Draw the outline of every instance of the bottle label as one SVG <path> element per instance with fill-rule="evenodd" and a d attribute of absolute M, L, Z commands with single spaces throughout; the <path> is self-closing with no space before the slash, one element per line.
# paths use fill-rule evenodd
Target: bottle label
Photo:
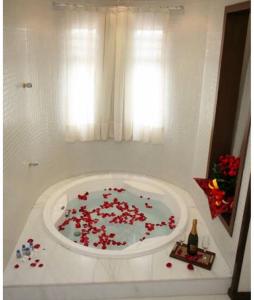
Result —
<path fill-rule="evenodd" d="M 190 252 L 196 252 L 197 250 L 197 246 L 195 245 L 190 245 Z"/>

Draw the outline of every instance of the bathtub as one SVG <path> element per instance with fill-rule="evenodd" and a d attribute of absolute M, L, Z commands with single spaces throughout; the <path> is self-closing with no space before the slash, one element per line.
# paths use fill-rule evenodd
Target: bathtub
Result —
<path fill-rule="evenodd" d="M 43 210 L 43 221 L 49 235 L 58 243 L 70 251 L 86 256 L 110 258 L 131 258 L 151 254 L 166 246 L 178 237 L 185 229 L 188 219 L 187 207 L 184 200 L 181 197 L 176 186 L 160 180 L 144 176 L 121 173 L 109 173 L 103 174 L 84 176 L 76 178 L 72 178 L 56 189 L 51 190 Z M 92 193 L 102 190 L 109 186 L 116 187 L 121 187 L 135 194 L 154 199 L 161 202 L 160 204 L 166 206 L 173 214 L 175 218 L 175 223 L 176 227 L 167 235 L 152 237 L 132 244 L 120 250 L 97 249 L 89 246 L 86 246 L 76 243 L 62 234 L 58 228 L 59 220 L 63 218 L 64 210 L 72 199 L 85 191 Z"/>

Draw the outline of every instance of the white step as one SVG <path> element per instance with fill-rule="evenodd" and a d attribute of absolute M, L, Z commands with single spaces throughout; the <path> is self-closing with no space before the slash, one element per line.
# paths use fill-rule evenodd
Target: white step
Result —
<path fill-rule="evenodd" d="M 46 230 L 42 220 L 42 210 L 44 202 L 37 203 L 32 210 L 17 244 L 18 249 L 29 238 L 33 238 L 35 242 L 39 242 L 44 250 L 37 251 L 36 256 L 45 266 L 41 268 L 32 268 L 29 263 L 23 263 L 19 269 L 13 269 L 17 261 L 14 251 L 4 272 L 4 300 L 78 300 L 140 298 L 149 297 L 154 300 L 158 297 L 226 294 L 230 285 L 232 273 L 211 236 L 209 250 L 216 252 L 216 258 L 211 271 L 196 267 L 193 271 L 188 270 L 185 263 L 169 257 L 170 252 L 174 245 L 175 241 L 165 248 L 153 254 L 131 259 L 106 259 L 86 257 L 64 248 L 51 238 Z M 189 194 L 183 192 L 182 197 L 189 207 L 189 217 L 188 232 L 193 218 L 198 218 L 198 232 L 200 236 L 209 234 L 206 225 Z M 165 265 L 169 261 L 174 265 L 169 270 Z"/>

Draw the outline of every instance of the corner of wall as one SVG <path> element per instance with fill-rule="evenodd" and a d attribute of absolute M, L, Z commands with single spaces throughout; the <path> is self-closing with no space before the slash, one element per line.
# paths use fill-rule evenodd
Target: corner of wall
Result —
<path fill-rule="evenodd" d="M 195 158 L 194 156 L 192 171 L 192 177 L 205 177 L 209 151 L 210 141 L 216 106 L 217 90 L 221 42 L 222 34 L 224 9 L 225 4 L 229 4 L 227 0 L 223 1 L 210 1 L 210 8 L 208 25 L 206 51 L 201 98 L 201 102 L 199 114 L 199 122 L 197 132 Z M 228 233 L 219 219 L 212 220 L 207 202 L 207 198 L 201 190 L 193 180 L 189 183 L 189 191 L 201 213 L 206 221 L 208 227 L 231 270 L 233 270 L 243 213 L 248 187 L 250 175 L 250 144 L 247 153 L 242 183 L 234 229 L 232 238 Z"/>

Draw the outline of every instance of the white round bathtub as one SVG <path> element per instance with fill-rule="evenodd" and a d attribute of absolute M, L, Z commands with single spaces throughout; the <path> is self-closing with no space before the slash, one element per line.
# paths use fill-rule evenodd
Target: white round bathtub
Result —
<path fill-rule="evenodd" d="M 184 200 L 180 195 L 179 190 L 176 186 L 160 180 L 143 176 L 121 173 L 108 173 L 72 178 L 56 185 L 46 191 L 48 198 L 43 210 L 43 217 L 45 226 L 52 237 L 60 244 L 71 251 L 84 255 L 96 257 L 119 258 L 128 258 L 146 255 L 155 252 L 161 248 L 166 246 L 184 231 L 188 218 L 187 207 Z M 64 236 L 58 229 L 56 225 L 58 220 L 63 214 L 63 207 L 66 207 L 68 202 L 74 197 L 85 190 L 91 192 L 95 192 L 104 188 L 107 186 L 119 186 L 130 189 L 147 196 L 151 195 L 168 207 L 174 214 L 176 222 L 176 226 L 172 232 L 167 235 L 149 238 L 141 242 L 137 242 L 121 250 L 110 250 L 98 249 L 76 243 Z"/>

